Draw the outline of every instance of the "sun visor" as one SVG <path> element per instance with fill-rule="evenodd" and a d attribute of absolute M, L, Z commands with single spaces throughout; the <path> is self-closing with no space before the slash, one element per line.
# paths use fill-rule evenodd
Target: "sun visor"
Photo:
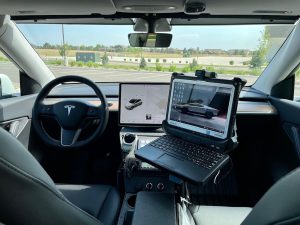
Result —
<path fill-rule="evenodd" d="M 19 15 L 17 16 L 28 15 L 89 15 L 93 13 L 96 13 L 104 15 L 111 15 L 116 13 L 116 9 L 112 0 L 86 0 L 83 5 L 83 1 L 65 0 L 54 0 L 50 1 L 30 0 L 26 1 L 22 0 L 11 0 L 6 2 L 6 3 L 1 5 L 0 10 L 0 14 Z"/>

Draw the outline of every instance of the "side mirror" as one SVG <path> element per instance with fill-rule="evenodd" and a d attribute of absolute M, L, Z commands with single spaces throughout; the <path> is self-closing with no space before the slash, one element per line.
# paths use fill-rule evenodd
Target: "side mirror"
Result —
<path fill-rule="evenodd" d="M 0 74 L 0 99 L 1 97 L 10 96 L 16 94 L 17 92 L 12 82 L 8 76 L 4 74 Z"/>
<path fill-rule="evenodd" d="M 158 48 L 169 47 L 172 39 L 172 34 L 164 33 L 132 33 L 128 35 L 129 42 L 131 47 L 156 47 Z"/>

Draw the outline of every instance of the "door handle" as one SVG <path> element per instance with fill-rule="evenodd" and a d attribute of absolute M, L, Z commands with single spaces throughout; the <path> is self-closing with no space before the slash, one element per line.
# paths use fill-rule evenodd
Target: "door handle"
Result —
<path fill-rule="evenodd" d="M 23 130 L 27 124 L 29 120 L 27 117 L 24 117 L 16 119 L 8 121 L 7 121 L 0 123 L 0 126 L 4 129 L 12 134 L 13 136 L 18 137 Z"/>

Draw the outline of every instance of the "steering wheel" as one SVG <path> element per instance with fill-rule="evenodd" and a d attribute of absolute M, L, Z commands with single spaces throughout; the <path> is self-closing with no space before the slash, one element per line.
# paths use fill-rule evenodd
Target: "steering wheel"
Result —
<path fill-rule="evenodd" d="M 50 145 L 63 148 L 78 148 L 86 145 L 94 141 L 102 134 L 106 127 L 109 115 L 108 105 L 106 98 L 96 84 L 92 81 L 83 77 L 77 76 L 64 76 L 55 79 L 50 82 L 41 90 L 36 99 L 33 107 L 32 118 L 32 123 L 41 139 Z M 65 100 L 52 104 L 44 104 L 45 99 L 54 87 L 65 82 L 77 82 L 85 84 L 92 88 L 101 102 L 101 106 L 97 106 L 78 100 Z M 44 128 L 42 122 L 42 117 L 52 117 L 57 121 L 61 129 L 60 140 L 56 140 L 49 135 Z M 77 140 L 82 131 L 87 119 L 98 120 L 99 122 L 95 131 L 87 138 L 83 140 Z"/>

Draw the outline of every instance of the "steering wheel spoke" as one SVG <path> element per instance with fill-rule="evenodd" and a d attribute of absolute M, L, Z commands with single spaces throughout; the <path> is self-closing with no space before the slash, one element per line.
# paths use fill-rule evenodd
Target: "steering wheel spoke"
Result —
<path fill-rule="evenodd" d="M 78 139 L 79 135 L 80 135 L 82 130 L 81 129 L 69 130 L 61 128 L 61 146 L 65 147 L 69 147 L 73 145 Z"/>
<path fill-rule="evenodd" d="M 87 113 L 87 117 L 97 119 L 101 119 L 101 111 L 102 111 L 101 107 L 97 106 L 89 106 Z"/>
<path fill-rule="evenodd" d="M 42 103 L 40 103 L 37 108 L 37 112 L 39 115 L 40 116 L 54 117 L 55 116 L 54 113 L 54 109 L 53 111 L 54 106 L 50 104 L 46 105 Z"/>

